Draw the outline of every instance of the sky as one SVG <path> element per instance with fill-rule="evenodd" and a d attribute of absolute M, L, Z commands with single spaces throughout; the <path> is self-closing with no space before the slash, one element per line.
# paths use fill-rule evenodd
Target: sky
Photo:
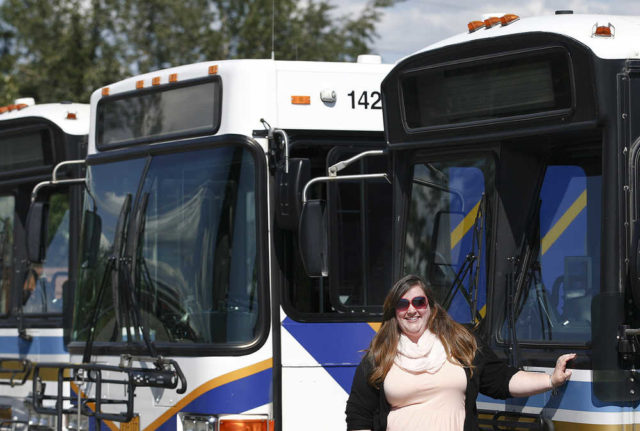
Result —
<path fill-rule="evenodd" d="M 386 10 L 377 28 L 378 38 L 374 41 L 372 53 L 383 55 L 383 63 L 392 63 L 439 40 L 467 31 L 467 22 L 482 19 L 483 14 L 494 13 L 512 13 L 521 17 L 551 15 L 557 10 L 572 10 L 578 14 L 640 15 L 640 0 L 523 0 L 519 1 L 495 0 L 479 1 L 475 0 L 404 0 L 398 2 L 395 6 Z M 366 5 L 367 0 L 334 0 L 339 14 L 357 13 Z"/>

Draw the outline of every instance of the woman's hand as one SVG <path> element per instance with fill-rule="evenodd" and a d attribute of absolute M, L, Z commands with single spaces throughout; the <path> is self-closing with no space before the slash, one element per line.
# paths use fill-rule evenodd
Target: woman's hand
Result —
<path fill-rule="evenodd" d="M 562 385 L 570 378 L 572 371 L 567 368 L 567 362 L 574 359 L 576 356 L 575 352 L 558 357 L 555 368 L 552 374 L 537 372 L 518 371 L 511 379 L 509 383 L 509 390 L 512 396 L 517 397 L 521 397 L 528 396 L 548 391 L 556 388 Z"/>
<path fill-rule="evenodd" d="M 550 378 L 552 389 L 554 389 L 564 384 L 570 377 L 572 373 L 571 369 L 567 369 L 567 362 L 576 358 L 576 353 L 572 353 L 570 354 L 561 355 L 557 360 L 555 368 Z"/>

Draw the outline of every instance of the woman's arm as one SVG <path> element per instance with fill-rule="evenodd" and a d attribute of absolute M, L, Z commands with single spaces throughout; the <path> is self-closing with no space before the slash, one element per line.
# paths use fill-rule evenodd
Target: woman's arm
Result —
<path fill-rule="evenodd" d="M 520 371 L 513 375 L 509 383 L 509 390 L 512 396 L 517 397 L 524 397 L 544 392 L 558 387 L 564 384 L 570 378 L 572 371 L 567 368 L 567 361 L 575 359 L 576 353 L 562 355 L 558 358 L 556 364 L 554 371 L 551 375 L 545 373 Z"/>
<path fill-rule="evenodd" d="M 371 431 L 374 427 L 374 417 L 379 404 L 379 400 L 380 392 L 368 384 L 368 378 L 370 371 L 370 367 L 366 356 L 357 368 L 354 377 L 351 390 L 346 407 L 346 421 L 348 430 Z"/>

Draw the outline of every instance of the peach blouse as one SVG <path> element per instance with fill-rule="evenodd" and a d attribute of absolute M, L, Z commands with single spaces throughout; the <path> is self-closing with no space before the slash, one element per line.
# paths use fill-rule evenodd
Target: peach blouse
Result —
<path fill-rule="evenodd" d="M 466 375 L 462 367 L 447 360 L 439 371 L 433 374 L 427 372 L 413 373 L 400 368 L 394 363 L 384 381 L 384 390 L 386 398 L 392 408 L 387 419 L 387 431 L 428 430 L 451 431 L 463 431 L 465 416 L 465 394 L 467 383 Z"/>

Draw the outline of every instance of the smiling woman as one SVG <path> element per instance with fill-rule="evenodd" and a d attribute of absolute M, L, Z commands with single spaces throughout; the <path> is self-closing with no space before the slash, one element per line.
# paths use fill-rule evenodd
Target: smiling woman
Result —
<path fill-rule="evenodd" d="M 409 274 L 395 283 L 385 300 L 382 326 L 372 341 L 369 349 L 356 371 L 346 409 L 348 430 L 424 430 L 429 429 L 467 431 L 478 430 L 476 399 L 479 392 L 494 398 L 502 399 L 513 396 L 526 396 L 546 391 L 564 384 L 571 374 L 566 368 L 567 361 L 574 358 L 575 354 L 561 356 L 552 375 L 520 371 L 499 360 L 483 342 L 463 326 L 453 320 L 435 299 L 433 291 L 422 278 Z"/>
<path fill-rule="evenodd" d="M 424 332 L 427 326 L 427 322 L 430 316 L 430 308 L 422 289 L 416 285 L 409 290 L 405 295 L 397 301 L 396 308 L 396 316 L 401 332 L 414 343 L 418 343 L 420 337 Z"/>

